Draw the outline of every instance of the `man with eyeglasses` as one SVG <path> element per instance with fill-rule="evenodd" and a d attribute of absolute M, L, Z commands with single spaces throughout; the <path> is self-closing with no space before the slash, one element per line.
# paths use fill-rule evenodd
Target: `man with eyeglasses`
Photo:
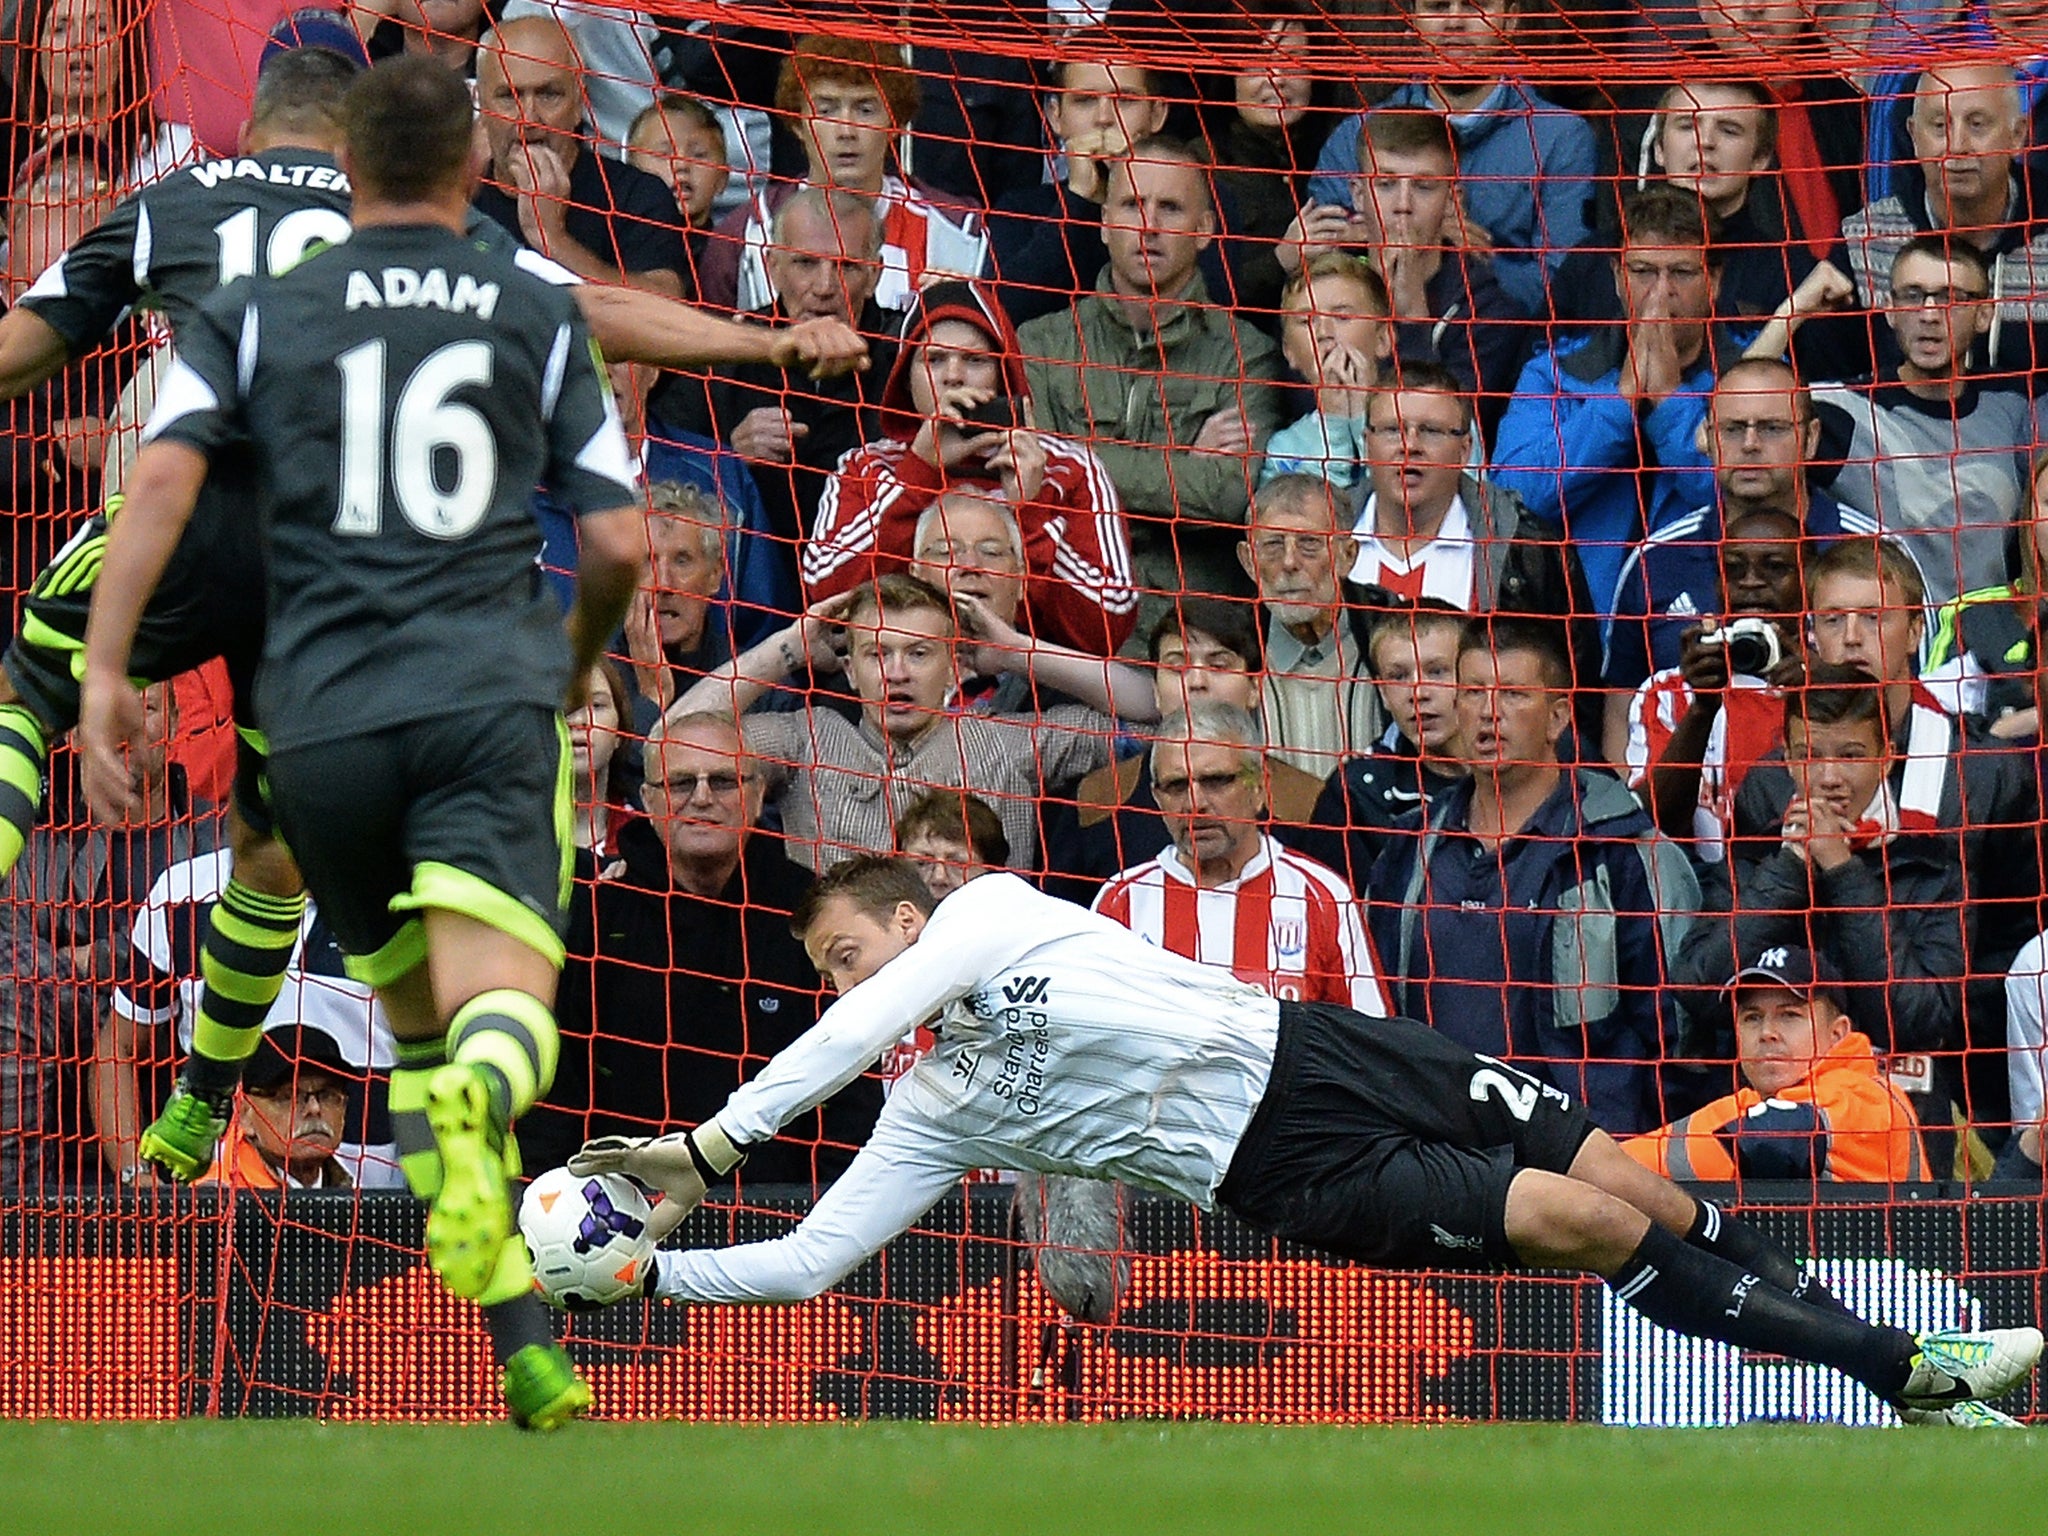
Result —
<path fill-rule="evenodd" d="M 655 725 L 645 746 L 644 817 L 628 821 L 618 835 L 621 875 L 577 890 L 557 1007 L 564 1043 L 554 1091 L 517 1128 L 526 1167 L 554 1166 L 591 1134 L 656 1135 L 706 1119 L 759 1063 L 802 1034 L 818 1017 L 817 976 L 789 929 L 789 917 L 811 880 L 788 856 L 780 840 L 759 828 L 766 781 L 732 721 L 720 715 L 673 713 Z M 878 1080 L 862 1078 L 768 1146 L 747 1165 L 748 1181 L 822 1186 L 838 1176 L 871 1126 L 882 1101 Z"/>
<path fill-rule="evenodd" d="M 943 550 L 930 556 L 919 541 L 924 516 L 948 493 L 963 491 L 1007 503 L 1023 538 L 1017 575 L 1024 578 L 1019 626 L 1042 639 L 1100 656 L 1114 654 L 1135 627 L 1138 598 L 1133 584 L 1130 545 L 1116 488 L 1093 449 L 1081 442 L 1037 430 L 1016 333 L 987 285 L 951 280 L 928 287 L 915 301 L 895 363 L 881 395 L 881 435 L 842 458 L 819 499 L 817 518 L 799 556 L 808 601 L 844 594 L 879 575 L 918 566 L 950 564 Z"/>
<path fill-rule="evenodd" d="M 1172 842 L 1166 850 L 1114 877 L 1097 895 L 1092 908 L 1168 952 L 1227 969 L 1240 980 L 1287 1001 L 1335 1003 L 1378 1018 L 1390 1012 L 1353 891 L 1335 871 L 1280 844 L 1262 829 L 1267 813 L 1265 744 L 1257 722 L 1242 707 L 1205 701 L 1162 721 L 1151 754 L 1151 786 Z"/>
<path fill-rule="evenodd" d="M 266 1031 L 257 1052 L 244 1070 L 237 1114 L 222 1138 L 212 1169 L 197 1182 L 254 1190 L 348 1190 L 355 1186 L 342 1155 L 356 1085 L 339 1043 L 324 1031 L 304 1025 L 280 1025 Z"/>
<path fill-rule="evenodd" d="M 1617 278 L 1627 322 L 1540 354 L 1525 368 L 1498 432 L 1493 460 L 1495 481 L 1512 490 L 1538 515 L 1561 524 L 1578 552 L 1598 613 L 1610 615 L 1619 571 L 1636 542 L 1709 499 L 1713 485 L 1698 432 L 1715 379 L 1737 352 L 1713 317 L 1721 272 L 1710 220 L 1695 194 L 1657 184 L 1624 199 Z"/>
<path fill-rule="evenodd" d="M 1920 566 L 1930 602 L 1940 605 L 1967 591 L 1998 585 L 2007 578 L 2007 542 L 2024 509 L 2033 426 L 2031 406 L 2015 383 L 1972 370 L 1971 354 L 1994 321 L 1990 267 L 1977 247 L 1962 238 L 1928 235 L 1909 241 L 1893 260 L 1886 317 L 1902 360 L 1873 378 L 1816 387 L 1813 398 L 1823 433 L 1815 476 L 1843 504 L 1852 531 L 1881 531 L 1899 540 Z"/>

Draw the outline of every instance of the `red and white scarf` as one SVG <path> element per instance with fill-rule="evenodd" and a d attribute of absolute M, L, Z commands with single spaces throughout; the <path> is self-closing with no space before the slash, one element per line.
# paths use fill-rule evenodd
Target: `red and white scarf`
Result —
<path fill-rule="evenodd" d="M 1941 798 L 1951 758 L 1952 720 L 1928 692 L 1916 682 L 1909 714 L 1905 768 L 1900 789 L 1895 797 L 1887 775 L 1880 782 L 1872 802 L 1850 831 L 1850 845 L 1859 851 L 1887 845 L 1902 833 L 1933 831 L 1938 828 Z"/>

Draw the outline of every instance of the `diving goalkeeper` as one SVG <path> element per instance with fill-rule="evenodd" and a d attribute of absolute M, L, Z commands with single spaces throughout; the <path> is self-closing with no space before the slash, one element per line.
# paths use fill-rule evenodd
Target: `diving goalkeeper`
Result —
<path fill-rule="evenodd" d="M 1562 1091 L 1406 1020 L 1370 1018 L 1338 1005 L 1284 1003 L 1227 975 L 1144 943 L 1122 927 L 999 873 L 970 882 L 936 905 L 914 865 L 898 858 L 858 857 L 828 871 L 800 904 L 792 923 L 817 968 L 842 994 L 821 1020 L 694 1131 L 651 1140 L 600 1138 L 570 1160 L 575 1173 L 625 1172 L 667 1192 L 671 1228 L 754 1146 L 840 1089 L 915 1026 L 930 1020 L 937 1043 L 895 1087 L 866 1147 L 796 1229 L 773 1242 L 660 1254 L 648 1291 L 662 1299 L 711 1303 L 797 1302 L 823 1292 L 909 1227 L 970 1169 L 990 1166 L 1122 1180 L 1237 1215 L 1258 1229 L 1379 1267 L 1411 1269 L 1486 1264 L 1593 1271 L 1641 1314 L 1669 1329 L 1839 1368 L 1900 1409 L 1910 1422 L 1990 1426 L 2013 1422 L 1985 1404 L 2023 1381 L 2043 1349 L 2038 1328 L 1915 1334 L 1863 1322 L 1754 1229 L 1637 1164 Z"/>

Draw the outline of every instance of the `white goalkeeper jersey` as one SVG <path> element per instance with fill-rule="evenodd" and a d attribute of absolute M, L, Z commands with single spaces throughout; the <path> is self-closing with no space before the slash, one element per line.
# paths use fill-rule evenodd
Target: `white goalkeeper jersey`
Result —
<path fill-rule="evenodd" d="M 735 1144 L 757 1144 L 852 1080 L 918 1024 L 936 1016 L 934 1048 L 894 1087 L 867 1145 L 796 1230 L 773 1242 L 660 1255 L 659 1295 L 718 1304 L 801 1300 L 826 1289 L 914 1222 L 972 1169 L 995 1167 L 1116 1179 L 1209 1205 L 1268 1082 L 1277 1041 L 1279 1002 L 1260 989 L 1146 943 L 1110 920 L 1041 893 L 1012 874 L 990 874 L 969 882 L 940 903 L 917 943 L 837 1001 L 814 1028 L 768 1063 L 714 1118 Z"/>

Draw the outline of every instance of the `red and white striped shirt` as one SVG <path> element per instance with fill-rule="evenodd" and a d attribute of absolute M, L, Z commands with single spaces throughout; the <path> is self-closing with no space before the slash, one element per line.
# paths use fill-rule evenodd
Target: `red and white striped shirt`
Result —
<path fill-rule="evenodd" d="M 1094 909 L 1173 954 L 1230 970 L 1237 978 L 1285 1001 L 1338 1003 L 1381 1018 L 1390 1012 L 1356 899 L 1342 878 L 1329 868 L 1262 836 L 1260 848 L 1236 880 L 1217 886 L 1198 888 L 1175 847 L 1109 880 L 1094 902 Z"/>
<path fill-rule="evenodd" d="M 1693 834 L 1699 841 L 1693 856 L 1714 864 L 1724 858 L 1726 830 L 1733 824 L 1734 800 L 1751 768 L 1779 746 L 1783 739 L 1783 693 L 1758 679 L 1739 675 L 1732 678 L 1710 732 L 1703 759 Z M 1679 668 L 1667 668 L 1643 682 L 1630 706 L 1626 762 L 1630 787 L 1639 787 L 1646 781 L 1650 767 L 1660 762 L 1695 695 Z"/>

